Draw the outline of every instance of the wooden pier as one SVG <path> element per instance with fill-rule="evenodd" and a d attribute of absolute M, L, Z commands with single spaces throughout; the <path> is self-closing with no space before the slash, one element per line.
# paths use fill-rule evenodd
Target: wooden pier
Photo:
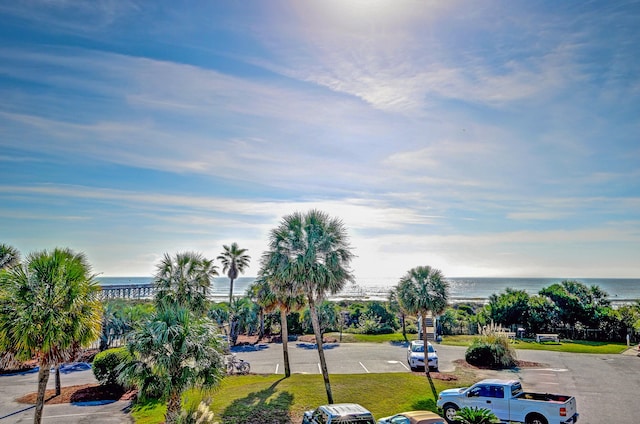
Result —
<path fill-rule="evenodd" d="M 149 299 L 153 298 L 155 291 L 153 283 L 148 283 L 144 284 L 129 284 L 109 285 L 101 286 L 102 290 L 99 296 L 101 300 L 116 299 Z"/>

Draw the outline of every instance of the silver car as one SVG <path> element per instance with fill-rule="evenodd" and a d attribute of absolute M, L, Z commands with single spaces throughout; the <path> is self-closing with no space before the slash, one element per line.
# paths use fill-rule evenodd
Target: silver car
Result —
<path fill-rule="evenodd" d="M 422 340 L 415 340 L 410 342 L 407 352 L 407 360 L 409 365 L 412 370 L 425 366 L 424 343 Z M 438 371 L 438 357 L 436 351 L 433 347 L 430 342 L 427 342 L 428 358 L 428 364 L 429 368 Z"/>

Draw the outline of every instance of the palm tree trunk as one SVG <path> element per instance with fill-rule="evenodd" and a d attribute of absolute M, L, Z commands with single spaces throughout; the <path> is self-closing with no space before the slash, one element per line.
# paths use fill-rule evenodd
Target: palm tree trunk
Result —
<path fill-rule="evenodd" d="M 426 319 L 426 311 L 421 314 L 422 329 L 422 333 L 424 348 L 424 359 L 425 373 L 430 385 L 434 399 L 438 399 L 438 394 L 432 379 L 429 368 L 428 361 L 428 347 Z"/>
<path fill-rule="evenodd" d="M 55 379 L 55 394 L 56 396 L 60 396 L 61 392 L 61 388 L 60 371 L 60 365 L 62 364 L 58 364 L 58 366 L 56 366 Z"/>
<path fill-rule="evenodd" d="M 230 278 L 230 287 L 229 300 L 229 304 L 231 305 L 233 297 L 233 291 L 234 279 L 232 278 Z"/>
<path fill-rule="evenodd" d="M 426 313 L 421 313 L 422 331 L 422 335 L 424 347 L 424 355 L 425 373 L 427 377 L 431 378 L 428 363 L 428 350 L 427 329 L 427 325 L 426 327 L 427 322 Z"/>
<path fill-rule="evenodd" d="M 265 335 L 264 332 L 264 310 L 261 306 L 259 312 L 259 329 L 258 342 L 263 339 Z"/>
<path fill-rule="evenodd" d="M 180 392 L 176 390 L 172 390 L 169 397 L 167 404 L 167 410 L 166 414 L 165 419 L 166 424 L 178 423 L 180 418 L 181 408 L 181 401 Z"/>
<path fill-rule="evenodd" d="M 284 308 L 280 308 L 281 331 L 281 335 L 283 347 L 283 356 L 285 371 L 285 378 L 289 378 L 291 374 L 288 351 L 288 335 L 287 314 Z"/>
<path fill-rule="evenodd" d="M 44 406 L 46 389 L 50 373 L 50 367 L 41 364 L 40 367 L 38 377 L 38 387 L 37 398 L 35 407 L 34 420 L 34 424 L 40 424 L 42 420 L 43 410 Z"/>
<path fill-rule="evenodd" d="M 406 333 L 406 323 L 405 314 L 401 312 L 402 333 L 403 337 L 405 341 L 408 341 Z"/>
<path fill-rule="evenodd" d="M 320 362 L 322 372 L 325 385 L 326 392 L 327 394 L 328 404 L 334 404 L 333 400 L 327 365 L 324 354 L 322 340 L 322 335 L 321 331 L 316 307 L 314 301 L 310 296 L 309 300 L 309 304 L 311 315 L 312 321 L 312 325 L 314 330 Z"/>

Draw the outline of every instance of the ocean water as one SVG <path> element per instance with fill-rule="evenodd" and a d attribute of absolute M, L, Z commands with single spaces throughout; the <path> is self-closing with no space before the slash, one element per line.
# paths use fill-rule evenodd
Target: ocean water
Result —
<path fill-rule="evenodd" d="M 449 286 L 449 297 L 452 302 L 469 300 L 486 301 L 490 295 L 502 292 L 507 288 L 524 290 L 531 295 L 536 294 L 543 288 L 565 280 L 565 278 L 481 278 L 469 277 L 467 278 L 448 278 Z M 589 286 L 596 285 L 609 294 L 610 300 L 615 303 L 629 303 L 640 299 L 640 279 L 585 278 L 587 279 L 574 279 Z M 348 284 L 342 292 L 331 298 L 351 298 L 386 299 L 390 288 L 395 285 L 397 281 L 387 283 L 386 279 L 370 279 L 359 281 L 354 285 Z M 152 282 L 152 277 L 105 277 L 99 276 L 98 280 L 101 285 L 136 284 L 146 284 Z M 223 299 L 229 295 L 229 279 L 225 277 L 216 277 L 214 281 L 211 294 L 214 299 Z M 240 277 L 234 283 L 234 295 L 243 295 L 247 288 L 256 279 L 252 277 Z"/>

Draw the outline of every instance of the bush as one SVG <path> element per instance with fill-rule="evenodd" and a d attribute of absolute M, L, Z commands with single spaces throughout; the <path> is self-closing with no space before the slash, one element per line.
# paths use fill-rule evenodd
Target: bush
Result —
<path fill-rule="evenodd" d="M 95 356 L 93 363 L 93 372 L 99 383 L 104 385 L 113 384 L 118 384 L 118 373 L 116 370 L 118 366 L 132 360 L 130 355 L 125 347 L 118 348 L 109 349 L 99 353 Z"/>
<path fill-rule="evenodd" d="M 465 358 L 468 363 L 475 366 L 481 366 L 493 368 L 509 368 L 516 365 L 516 357 L 515 350 L 510 346 L 508 338 L 500 336 L 485 336 L 476 338 L 467 350 L 465 354 Z"/>

